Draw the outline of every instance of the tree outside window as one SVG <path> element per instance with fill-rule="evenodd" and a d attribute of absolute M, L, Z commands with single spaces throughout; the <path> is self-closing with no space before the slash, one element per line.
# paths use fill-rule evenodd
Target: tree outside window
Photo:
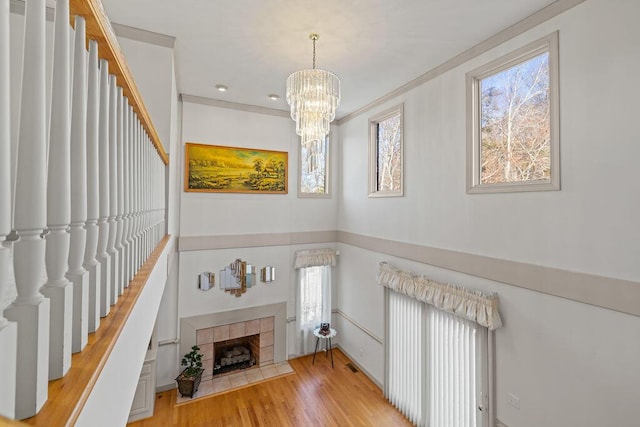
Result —
<path fill-rule="evenodd" d="M 320 141 L 315 141 L 309 144 L 301 145 L 300 149 L 299 178 L 299 197 L 329 197 L 328 176 L 329 166 L 328 168 L 329 136 Z"/>
<path fill-rule="evenodd" d="M 470 73 L 468 77 L 473 115 L 470 119 L 470 156 L 468 192 L 535 191 L 559 188 L 557 165 L 557 51 L 551 46 L 557 46 L 557 38 L 555 34 L 517 52 Z"/>
<path fill-rule="evenodd" d="M 370 119 L 370 192 L 370 196 L 403 196 L 403 106 L 400 105 Z"/>

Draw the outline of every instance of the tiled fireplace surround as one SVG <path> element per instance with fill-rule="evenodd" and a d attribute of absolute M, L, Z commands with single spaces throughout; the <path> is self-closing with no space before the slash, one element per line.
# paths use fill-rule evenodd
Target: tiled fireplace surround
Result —
<path fill-rule="evenodd" d="M 180 323 L 180 354 L 187 354 L 193 345 L 197 344 L 200 348 L 203 355 L 203 365 L 205 369 L 203 380 L 212 379 L 213 361 L 216 343 L 232 339 L 259 334 L 260 351 L 257 361 L 257 366 L 263 366 L 273 363 L 278 363 L 285 360 L 286 348 L 285 334 L 286 328 L 286 302 L 214 313 L 203 315 L 181 318 Z"/>

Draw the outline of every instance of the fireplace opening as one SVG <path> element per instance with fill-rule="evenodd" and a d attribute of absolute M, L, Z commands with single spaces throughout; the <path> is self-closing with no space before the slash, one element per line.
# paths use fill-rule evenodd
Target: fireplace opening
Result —
<path fill-rule="evenodd" d="M 259 334 L 214 343 L 214 363 L 213 376 L 252 367 L 259 361 Z"/>

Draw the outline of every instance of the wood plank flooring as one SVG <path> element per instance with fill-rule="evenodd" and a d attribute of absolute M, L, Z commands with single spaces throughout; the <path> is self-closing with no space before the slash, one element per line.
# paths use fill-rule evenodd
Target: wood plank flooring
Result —
<path fill-rule="evenodd" d="M 331 369 L 331 361 L 320 352 L 312 366 L 312 355 L 288 361 L 296 373 L 257 384 L 238 390 L 203 398 L 189 403 L 175 405 L 177 390 L 157 393 L 154 417 L 128 424 L 132 427 L 176 426 L 183 427 L 208 426 L 271 426 L 275 427 L 334 426 L 411 426 L 412 424 L 385 399 L 380 389 L 365 375 L 359 371 L 354 373 L 346 364 L 351 362 L 341 351 L 334 350 L 335 368 Z"/>

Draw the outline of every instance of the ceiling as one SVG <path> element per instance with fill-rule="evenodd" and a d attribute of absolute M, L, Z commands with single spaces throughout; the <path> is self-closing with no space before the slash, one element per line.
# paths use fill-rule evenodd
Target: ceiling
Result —
<path fill-rule="evenodd" d="M 312 44 L 308 35 L 313 31 L 320 35 L 317 45 L 317 67 L 332 71 L 340 77 L 342 86 L 342 101 L 337 113 L 340 118 L 364 106 L 550 4 L 552 0 L 225 0 L 102 0 L 106 13 L 112 22 L 175 37 L 175 54 L 179 93 L 258 106 L 288 110 L 285 98 L 285 83 L 289 73 L 312 66 Z M 214 89 L 217 84 L 228 85 L 228 91 L 223 93 Z M 275 102 L 268 98 L 268 94 L 277 94 L 281 98 Z"/>

